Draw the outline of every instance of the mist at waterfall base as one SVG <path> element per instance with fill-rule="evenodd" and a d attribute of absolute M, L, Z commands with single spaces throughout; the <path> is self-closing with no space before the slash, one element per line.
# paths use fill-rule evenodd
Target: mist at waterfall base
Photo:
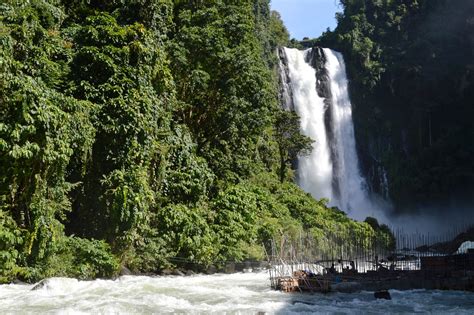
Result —
<path fill-rule="evenodd" d="M 401 229 L 403 232 L 414 233 L 421 233 L 442 236 L 449 238 L 453 238 L 458 234 L 465 231 L 472 226 L 474 226 L 474 209 L 472 205 L 464 204 L 449 204 L 447 205 L 435 205 L 415 206 L 404 209 L 406 211 L 399 214 L 393 214 L 388 217 L 390 226 Z"/>
<path fill-rule="evenodd" d="M 449 291 L 432 291 L 420 290 L 402 291 L 390 290 L 392 300 L 376 300 L 371 292 L 364 292 L 349 294 L 340 293 L 320 294 L 289 294 L 271 290 L 268 273 L 263 271 L 256 273 L 220 274 L 212 275 L 198 275 L 187 277 L 164 277 L 126 276 L 113 280 L 80 281 L 66 278 L 56 278 L 48 279 L 46 285 L 36 290 L 31 290 L 35 285 L 0 285 L 0 314 L 158 314 L 166 313 L 199 314 L 284 314 L 312 313 L 321 314 L 404 314 L 422 313 L 427 314 L 472 314 L 474 310 L 474 293 Z"/>

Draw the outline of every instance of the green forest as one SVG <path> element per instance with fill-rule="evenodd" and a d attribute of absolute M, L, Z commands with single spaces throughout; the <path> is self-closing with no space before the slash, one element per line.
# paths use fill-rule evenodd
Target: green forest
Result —
<path fill-rule="evenodd" d="M 472 121 L 474 114 L 474 0 L 341 0 L 343 12 L 337 14 L 338 27 L 313 41 L 318 45 L 329 47 L 342 52 L 347 64 L 359 154 L 368 177 L 375 177 L 374 187 L 377 191 L 378 168 L 382 165 L 388 173 L 390 197 L 399 213 L 416 206 L 428 207 L 434 205 L 447 209 L 453 202 L 464 207 L 474 205 L 474 125 Z"/>
<path fill-rule="evenodd" d="M 270 11 L 268 0 L 221 1 L 119 0 L 35 0 L 27 1 L 5 0 L 0 6 L 0 283 L 17 279 L 30 282 L 53 276 L 66 276 L 87 279 L 116 276 L 124 265 L 135 273 L 156 273 L 165 268 L 187 267 L 202 271 L 212 264 L 218 268 L 228 261 L 263 260 L 271 238 L 296 237 L 304 232 L 322 240 L 330 233 L 342 239 L 355 236 L 368 240 L 378 235 L 390 240 L 387 227 L 350 220 L 341 210 L 327 207 L 327 200 L 315 200 L 295 185 L 291 161 L 309 150 L 312 141 L 299 134 L 297 114 L 282 111 L 278 100 L 277 47 L 288 44 L 288 33 L 278 13 Z"/>

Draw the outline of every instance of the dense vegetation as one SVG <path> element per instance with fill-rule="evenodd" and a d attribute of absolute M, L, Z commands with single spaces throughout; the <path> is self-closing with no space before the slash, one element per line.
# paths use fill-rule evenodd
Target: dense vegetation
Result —
<path fill-rule="evenodd" d="M 355 110 L 355 124 L 360 152 L 367 175 L 372 178 L 373 186 L 376 191 L 384 168 L 388 172 L 390 196 L 399 209 L 415 205 L 446 204 L 451 200 L 457 200 L 458 205 L 463 203 L 474 204 L 474 165 L 471 160 L 474 153 L 474 126 L 472 119 L 474 112 L 474 1 L 426 0 L 340 0 L 344 12 L 337 15 L 338 25 L 334 32 L 325 32 L 317 44 L 331 47 L 344 53 L 349 73 L 351 94 Z"/>
<path fill-rule="evenodd" d="M 130 1 L 4 0 L 0 9 L 0 283 L 17 278 L 30 281 L 49 276 L 74 276 L 80 278 L 109 277 L 115 275 L 122 264 L 137 272 L 156 272 L 164 268 L 183 265 L 198 269 L 244 259 L 262 259 L 269 239 L 306 231 L 321 239 L 330 231 L 340 237 L 370 238 L 379 233 L 379 226 L 351 221 L 340 210 L 327 208 L 325 200 L 315 201 L 294 184 L 290 162 L 300 152 L 306 151 L 312 142 L 298 133 L 298 117 L 281 110 L 277 99 L 276 47 L 288 42 L 288 35 L 277 13 L 270 11 L 268 0 L 244 0 L 234 4 L 219 0 L 207 1 L 135 0 Z"/>

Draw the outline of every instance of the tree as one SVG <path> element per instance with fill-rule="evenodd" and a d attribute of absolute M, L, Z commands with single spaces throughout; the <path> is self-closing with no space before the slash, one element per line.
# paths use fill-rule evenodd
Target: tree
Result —
<path fill-rule="evenodd" d="M 285 181 L 287 164 L 295 160 L 298 155 L 302 155 L 309 154 L 312 148 L 312 144 L 314 141 L 308 137 L 301 134 L 299 129 L 300 123 L 298 115 L 292 111 L 280 111 L 276 119 L 275 126 L 275 134 L 276 142 L 278 143 L 280 159 L 280 166 L 279 173 L 281 182 Z"/>

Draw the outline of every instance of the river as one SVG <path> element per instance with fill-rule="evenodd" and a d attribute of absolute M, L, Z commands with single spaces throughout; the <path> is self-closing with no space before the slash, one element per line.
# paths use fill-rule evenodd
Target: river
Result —
<path fill-rule="evenodd" d="M 474 314 L 474 293 L 417 290 L 409 291 L 390 291 L 393 300 L 375 300 L 371 292 L 352 294 L 332 293 L 324 295 L 320 294 L 290 294 L 273 291 L 269 288 L 268 273 L 247 273 L 204 275 L 185 277 L 161 277 L 125 276 L 115 280 L 80 281 L 66 278 L 52 278 L 42 289 L 32 290 L 33 285 L 0 285 L 0 314 L 149 314 L 153 313 L 220 314 L 256 314 L 260 312 L 268 314 L 302 314 L 306 313 L 335 314 L 411 314 L 415 313 L 430 314 Z"/>

